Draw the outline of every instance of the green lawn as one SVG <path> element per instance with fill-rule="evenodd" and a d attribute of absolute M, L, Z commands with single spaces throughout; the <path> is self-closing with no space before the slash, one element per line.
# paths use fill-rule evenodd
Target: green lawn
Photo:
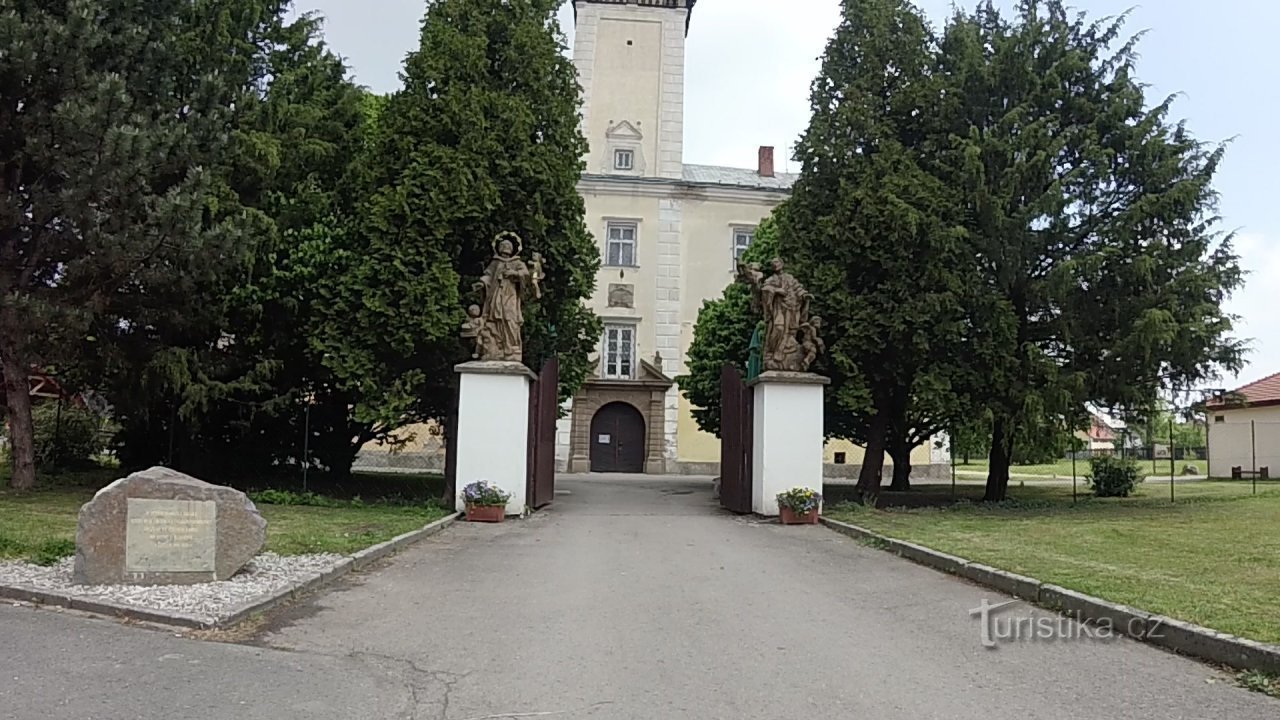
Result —
<path fill-rule="evenodd" d="M 1145 484 L 1136 498 L 1099 500 L 1082 493 L 1079 504 L 1072 504 L 1070 487 L 1038 485 L 1010 489 L 1013 500 L 993 507 L 964 502 L 947 507 L 875 510 L 853 505 L 834 505 L 826 514 L 888 535 L 1086 593 L 1261 641 L 1280 642 L 1280 615 L 1274 608 L 1280 593 L 1280 488 L 1276 484 L 1260 485 L 1255 497 L 1249 483 L 1202 482 L 1176 485 L 1177 503 L 1170 503 L 1167 485 Z M 950 486 L 924 486 L 911 494 L 938 498 L 950 495 Z M 959 487 L 962 497 L 981 496 L 981 486 Z"/>
<path fill-rule="evenodd" d="M 1015 465 L 1010 468 L 1011 475 L 1054 476 L 1068 479 L 1072 477 L 1073 468 L 1071 459 L 1064 459 L 1054 463 L 1030 465 Z M 1157 460 L 1154 466 L 1151 461 L 1138 460 L 1137 463 L 1140 474 L 1168 478 L 1170 467 L 1168 460 Z M 988 461 L 984 459 L 973 459 L 967 464 L 958 459 L 956 467 L 959 471 L 981 472 L 985 474 L 988 470 Z M 1194 465 L 1202 474 L 1207 468 L 1207 460 L 1187 460 L 1174 462 L 1175 473 L 1180 476 L 1184 465 Z M 1077 459 L 1075 466 L 1075 473 L 1082 480 L 1091 467 L 1088 459 Z"/>
<path fill-rule="evenodd" d="M 392 488 L 391 501 L 360 501 L 319 499 L 325 506 L 257 502 L 258 508 L 269 524 L 266 550 L 284 554 L 330 552 L 347 554 L 418 528 L 448 513 L 434 502 L 411 499 L 413 495 L 435 492 L 436 478 L 367 476 L 354 478 L 349 485 L 377 489 Z M 35 492 L 16 493 L 0 488 L 0 559 L 23 559 L 39 562 L 49 562 L 74 553 L 74 539 L 79 508 L 93 496 L 97 489 L 120 474 L 116 471 L 91 471 L 41 479 Z"/>

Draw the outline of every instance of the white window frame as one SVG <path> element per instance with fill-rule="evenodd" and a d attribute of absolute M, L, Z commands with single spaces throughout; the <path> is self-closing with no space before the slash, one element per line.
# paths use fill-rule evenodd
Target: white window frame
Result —
<path fill-rule="evenodd" d="M 756 228 L 751 226 L 733 226 L 731 230 L 731 250 L 732 268 L 736 269 L 737 265 L 740 261 L 742 256 L 754 241 L 755 238 Z M 738 240 L 743 236 L 747 236 L 747 244 L 741 247 Z"/>
<path fill-rule="evenodd" d="M 606 222 L 604 263 L 605 267 L 638 267 L 637 255 L 638 251 L 639 223 L 634 221 L 611 220 Z M 613 247 L 619 247 L 617 260 L 615 263 Z M 630 231 L 630 239 L 625 237 L 627 231 Z M 629 263 L 627 256 L 628 248 L 630 253 Z"/>
<path fill-rule="evenodd" d="M 632 379 L 636 377 L 637 359 L 636 337 L 637 325 L 633 323 L 605 323 L 601 349 L 601 360 L 602 376 L 607 379 Z"/>
<path fill-rule="evenodd" d="M 635 151 L 630 148 L 616 148 L 613 152 L 614 161 L 613 166 L 615 170 L 630 172 L 635 169 Z M 625 163 L 622 161 L 625 157 Z"/>

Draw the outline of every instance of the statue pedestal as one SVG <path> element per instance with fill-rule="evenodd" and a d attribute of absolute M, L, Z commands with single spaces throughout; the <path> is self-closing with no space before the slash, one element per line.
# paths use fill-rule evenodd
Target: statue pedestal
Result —
<path fill-rule="evenodd" d="M 766 371 L 747 383 L 753 393 L 752 512 L 766 516 L 776 516 L 780 513 L 775 495 L 795 487 L 806 487 L 821 492 L 823 484 L 824 423 L 823 389 L 831 379 L 811 373 Z"/>
<path fill-rule="evenodd" d="M 462 495 L 465 485 L 478 480 L 487 480 L 512 495 L 505 509 L 507 515 L 523 515 L 527 502 L 530 405 L 530 388 L 537 375 L 520 362 L 475 361 L 456 365 L 455 369 L 460 375 L 455 500 L 456 510 L 466 510 Z"/>

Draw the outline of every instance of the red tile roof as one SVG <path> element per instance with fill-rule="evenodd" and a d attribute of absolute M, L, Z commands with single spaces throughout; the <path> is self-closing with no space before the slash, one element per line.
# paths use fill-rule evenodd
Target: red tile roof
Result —
<path fill-rule="evenodd" d="M 1269 376 L 1231 391 L 1223 398 L 1216 398 L 1207 402 L 1208 406 L 1224 408 L 1248 405 L 1255 406 L 1280 405 L 1280 372 Z"/>

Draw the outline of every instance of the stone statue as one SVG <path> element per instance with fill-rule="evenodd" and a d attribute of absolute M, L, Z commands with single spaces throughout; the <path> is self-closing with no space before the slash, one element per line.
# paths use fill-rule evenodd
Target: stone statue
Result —
<path fill-rule="evenodd" d="M 475 344 L 474 356 L 483 361 L 522 362 L 523 299 L 531 288 L 537 297 L 541 294 L 540 281 L 544 278 L 540 255 L 535 254 L 532 272 L 520 256 L 520 237 L 507 231 L 495 238 L 494 247 L 495 254 L 475 288 L 484 291 L 483 302 L 477 315 L 469 310 L 469 320 L 463 325 L 462 336 L 473 340 Z"/>
<path fill-rule="evenodd" d="M 481 338 L 484 331 L 484 320 L 481 314 L 481 308 L 477 305 L 473 304 L 467 309 L 468 318 L 462 325 L 461 337 L 471 341 L 474 347 L 472 355 L 472 359 L 479 359 L 481 348 L 483 342 Z"/>
<path fill-rule="evenodd" d="M 824 353 L 826 349 L 825 343 L 819 335 L 822 327 L 822 319 L 818 316 L 812 316 L 808 321 L 802 324 L 799 333 L 802 355 L 801 366 L 804 371 L 808 370 L 817 357 Z"/>
<path fill-rule="evenodd" d="M 754 309 L 764 318 L 763 364 L 765 371 L 807 372 L 813 361 L 826 349 L 818 335 L 821 327 L 821 318 L 809 318 L 810 295 L 794 277 L 785 271 L 785 265 L 780 257 L 772 260 L 773 273 L 765 280 L 761 271 L 753 264 L 739 265 L 738 280 L 752 287 Z"/>

